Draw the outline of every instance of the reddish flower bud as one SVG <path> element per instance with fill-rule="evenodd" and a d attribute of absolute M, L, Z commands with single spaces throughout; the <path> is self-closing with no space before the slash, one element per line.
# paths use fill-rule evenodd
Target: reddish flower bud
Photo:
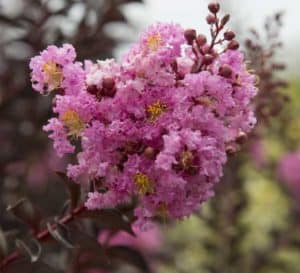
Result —
<path fill-rule="evenodd" d="M 189 45 L 193 45 L 192 44 L 195 39 L 197 34 L 195 29 L 187 29 L 186 31 L 185 29 L 184 35 L 186 40 Z"/>
<path fill-rule="evenodd" d="M 144 151 L 145 158 L 146 157 L 149 159 L 155 159 L 156 154 L 155 149 L 149 146 L 150 147 L 147 147 Z"/>
<path fill-rule="evenodd" d="M 232 40 L 228 45 L 228 49 L 235 50 L 237 50 L 239 48 L 239 44 L 236 40 Z"/>
<path fill-rule="evenodd" d="M 208 6 L 209 11 L 215 14 L 220 10 L 220 4 L 218 3 L 210 3 Z"/>
<path fill-rule="evenodd" d="M 111 77 L 105 77 L 103 80 L 102 85 L 104 89 L 114 89 L 115 85 L 115 80 Z"/>
<path fill-rule="evenodd" d="M 237 143 L 241 145 L 245 143 L 247 139 L 247 135 L 243 132 L 240 132 L 236 140 Z"/>
<path fill-rule="evenodd" d="M 206 36 L 202 34 L 201 34 L 197 36 L 196 41 L 198 46 L 201 47 L 206 44 L 207 40 Z"/>
<path fill-rule="evenodd" d="M 211 14 L 209 14 L 206 18 L 207 23 L 210 24 L 215 24 L 217 22 L 217 18 L 215 16 Z"/>
<path fill-rule="evenodd" d="M 225 40 L 230 41 L 234 39 L 235 37 L 235 33 L 232 31 L 226 31 L 224 34 L 224 38 Z"/>
<path fill-rule="evenodd" d="M 202 63 L 206 65 L 209 65 L 213 62 L 214 58 L 213 56 L 209 54 L 205 54 L 203 57 Z"/>
<path fill-rule="evenodd" d="M 226 14 L 221 20 L 221 26 L 223 26 L 227 24 L 230 19 L 230 15 L 228 14 Z"/>
<path fill-rule="evenodd" d="M 219 75 L 221 75 L 221 76 L 226 78 L 230 78 L 232 74 L 232 70 L 230 66 L 226 64 L 225 64 L 221 66 L 219 70 Z"/>

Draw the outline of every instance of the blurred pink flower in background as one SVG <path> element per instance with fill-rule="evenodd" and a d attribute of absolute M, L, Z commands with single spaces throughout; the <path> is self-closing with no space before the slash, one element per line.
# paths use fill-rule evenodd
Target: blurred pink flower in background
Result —
<path fill-rule="evenodd" d="M 295 197 L 300 199 L 300 151 L 295 152 L 287 154 L 283 156 L 279 163 L 278 170 L 279 177 L 285 182 L 291 192 Z"/>
<path fill-rule="evenodd" d="M 254 163 L 257 168 L 262 168 L 266 165 L 267 161 L 266 152 L 264 148 L 263 143 L 260 139 L 253 141 L 250 146 L 249 153 L 250 151 L 250 155 Z"/>
<path fill-rule="evenodd" d="M 27 175 L 27 181 L 28 185 L 31 189 L 38 190 L 43 190 L 48 182 L 55 176 L 55 172 L 60 170 L 64 170 L 64 169 L 66 165 L 66 159 L 62 159 L 57 157 L 53 148 L 49 146 L 49 147 L 45 152 L 42 157 L 37 159 L 33 163 L 28 166 Z"/>
<path fill-rule="evenodd" d="M 162 235 L 159 227 L 155 225 L 150 229 L 146 231 L 142 231 L 137 227 L 134 224 L 132 228 L 137 237 L 134 237 L 126 232 L 122 231 L 115 234 L 111 238 L 109 231 L 103 230 L 99 235 L 98 239 L 99 243 L 103 244 L 107 244 L 110 246 L 114 246 L 118 245 L 129 246 L 141 251 L 142 253 L 147 254 L 154 254 L 159 251 L 163 242 L 162 239 Z"/>

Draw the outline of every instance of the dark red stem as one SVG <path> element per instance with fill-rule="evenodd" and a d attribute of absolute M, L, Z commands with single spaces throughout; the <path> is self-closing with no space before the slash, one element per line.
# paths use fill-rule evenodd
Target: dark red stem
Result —
<path fill-rule="evenodd" d="M 81 205 L 76 208 L 72 210 L 72 212 L 65 216 L 61 218 L 58 222 L 61 224 L 66 224 L 71 222 L 76 219 L 76 217 L 86 210 L 86 207 L 83 205 Z M 19 259 L 22 255 L 20 251 L 17 250 L 12 253 L 4 258 L 3 259 L 0 263 L 0 270 L 2 270 L 8 265 Z M 51 235 L 48 228 L 45 228 L 39 232 L 35 235 L 35 239 L 41 242 L 49 238 Z M 56 229 L 57 225 L 55 224 L 54 224 L 50 227 L 53 229 L 51 230 Z"/>

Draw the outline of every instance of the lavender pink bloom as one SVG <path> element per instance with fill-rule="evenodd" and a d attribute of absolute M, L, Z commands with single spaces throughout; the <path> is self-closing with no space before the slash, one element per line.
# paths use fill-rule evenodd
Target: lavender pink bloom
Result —
<path fill-rule="evenodd" d="M 194 61 L 190 46 L 186 43 L 183 30 L 179 25 L 159 23 L 152 26 L 142 34 L 139 40 L 122 59 L 121 64 L 111 59 L 94 63 L 85 60 L 84 65 L 75 60 L 75 52 L 71 45 L 65 45 L 61 48 L 50 46 L 38 56 L 33 58 L 31 62 L 33 88 L 43 94 L 59 88 L 60 94 L 55 95 L 53 111 L 55 115 L 44 128 L 50 135 L 58 155 L 62 156 L 67 153 L 76 153 L 77 163 L 68 165 L 67 174 L 78 183 L 85 183 L 83 178 L 87 176 L 90 181 L 101 179 L 105 191 L 101 190 L 88 193 L 86 205 L 89 209 L 98 209 L 112 207 L 138 197 L 139 203 L 134 213 L 137 217 L 136 226 L 144 230 L 151 225 L 151 219 L 159 215 L 163 217 L 182 218 L 189 215 L 213 195 L 215 184 L 221 179 L 223 167 L 227 160 L 228 147 L 237 147 L 239 135 L 249 133 L 256 122 L 251 103 L 252 98 L 256 95 L 255 77 L 247 71 L 243 54 L 238 50 L 228 50 L 216 56 L 212 64 L 197 73 L 192 72 Z M 223 65 L 229 66 L 232 72 L 230 77 L 221 76 L 219 72 Z M 80 143 L 79 148 L 75 149 L 76 144 Z"/>

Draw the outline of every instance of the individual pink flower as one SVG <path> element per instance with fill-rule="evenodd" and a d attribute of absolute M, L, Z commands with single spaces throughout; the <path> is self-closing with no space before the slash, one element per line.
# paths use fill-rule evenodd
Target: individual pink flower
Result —
<path fill-rule="evenodd" d="M 32 71 L 31 78 L 33 84 L 33 88 L 37 91 L 43 94 L 47 94 L 48 93 L 55 89 L 61 88 L 62 82 L 64 78 L 64 71 L 65 67 L 73 63 L 76 57 L 75 50 L 72 45 L 68 44 L 64 44 L 61 48 L 54 46 L 49 46 L 46 50 L 42 51 L 40 55 L 35 57 L 31 59 L 30 63 L 30 67 Z"/>

